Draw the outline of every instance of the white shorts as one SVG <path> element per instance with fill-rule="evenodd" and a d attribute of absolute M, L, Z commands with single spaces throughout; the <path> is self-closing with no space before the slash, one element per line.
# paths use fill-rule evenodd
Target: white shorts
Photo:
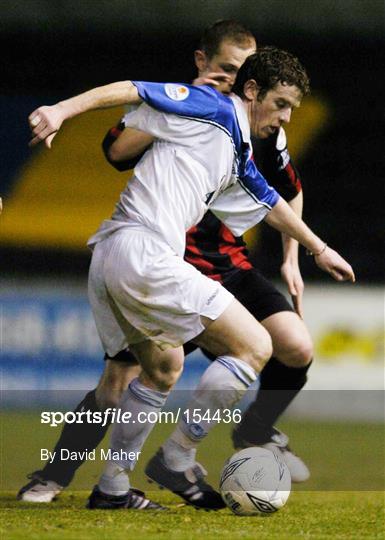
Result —
<path fill-rule="evenodd" d="M 180 346 L 200 334 L 204 329 L 200 316 L 214 320 L 218 318 L 232 301 L 233 297 L 221 284 L 206 277 L 179 256 L 159 236 L 147 230 L 123 228 L 97 244 L 94 249 L 89 274 L 89 297 L 99 335 L 106 353 L 110 358 L 130 345 L 150 339 L 161 349 Z"/>

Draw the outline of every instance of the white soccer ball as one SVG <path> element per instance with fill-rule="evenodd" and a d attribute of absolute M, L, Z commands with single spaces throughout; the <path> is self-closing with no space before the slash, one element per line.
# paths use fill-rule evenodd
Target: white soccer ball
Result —
<path fill-rule="evenodd" d="M 290 494 L 291 486 L 291 476 L 287 466 L 278 455 L 268 449 L 257 447 L 251 447 L 240 451 L 233 455 L 226 463 L 221 474 L 220 489 L 222 497 L 227 506 L 237 515 L 244 515 L 267 514 L 275 512 L 284 506 Z"/>

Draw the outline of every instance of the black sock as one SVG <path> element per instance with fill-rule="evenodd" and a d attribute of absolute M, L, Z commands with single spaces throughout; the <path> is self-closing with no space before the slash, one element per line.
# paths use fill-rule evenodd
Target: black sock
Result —
<path fill-rule="evenodd" d="M 263 444 L 269 441 L 274 432 L 273 425 L 303 387 L 307 380 L 307 372 L 311 363 L 304 367 L 296 368 L 286 366 L 277 359 L 272 357 L 261 372 L 260 377 L 260 387 L 256 398 L 243 415 L 242 420 L 237 428 L 237 432 L 241 437 L 247 441 L 257 445 Z"/>
<path fill-rule="evenodd" d="M 71 452 L 79 452 L 90 451 L 96 448 L 104 437 L 108 429 L 110 421 L 108 416 L 107 425 L 103 426 L 101 424 L 88 422 L 65 424 L 59 439 L 54 449 L 56 453 L 52 463 L 47 463 L 42 472 L 42 476 L 47 480 L 52 480 L 65 487 L 69 485 L 78 469 L 85 459 L 69 460 L 61 460 L 61 449 L 67 449 Z M 96 403 L 95 390 L 91 390 L 85 397 L 76 407 L 75 412 L 86 411 L 96 412 L 100 410 Z"/>

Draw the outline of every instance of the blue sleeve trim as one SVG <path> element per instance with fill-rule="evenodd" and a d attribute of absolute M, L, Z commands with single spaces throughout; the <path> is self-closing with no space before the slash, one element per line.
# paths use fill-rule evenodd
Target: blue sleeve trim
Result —
<path fill-rule="evenodd" d="M 136 87 L 140 96 L 147 104 L 160 111 L 198 120 L 204 120 L 212 122 L 219 127 L 224 128 L 232 139 L 238 155 L 241 154 L 242 140 L 234 105 L 232 101 L 229 97 L 223 95 L 210 86 L 195 86 L 187 84 L 169 83 L 157 83 L 138 81 L 131 81 Z"/>
<path fill-rule="evenodd" d="M 194 117 L 213 120 L 217 115 L 219 104 L 219 93 L 209 86 L 194 86 L 186 84 L 168 83 L 155 83 L 139 81 L 131 81 L 136 87 L 141 98 L 152 107 L 163 112 L 189 117 Z"/>
<path fill-rule="evenodd" d="M 265 206 L 270 209 L 279 201 L 279 195 L 275 189 L 269 186 L 262 174 L 260 173 L 255 164 L 251 159 L 248 159 L 245 165 L 243 173 L 240 176 L 238 180 L 243 189 L 257 202 Z"/>

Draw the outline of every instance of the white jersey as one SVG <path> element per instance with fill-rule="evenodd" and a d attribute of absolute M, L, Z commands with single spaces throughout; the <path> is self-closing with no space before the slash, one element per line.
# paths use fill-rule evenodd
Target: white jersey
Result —
<path fill-rule="evenodd" d="M 112 218 L 103 222 L 99 230 L 88 242 L 91 247 L 117 230 L 126 227 L 150 229 L 161 237 L 182 257 L 185 249 L 185 232 L 201 220 L 209 208 L 238 236 L 262 219 L 278 199 L 277 193 L 267 185 L 252 161 L 248 122 L 242 102 L 238 97 L 226 97 L 209 87 L 197 87 L 185 85 L 134 82 L 144 102 L 137 110 L 127 114 L 124 119 L 126 127 L 132 127 L 153 135 L 156 139 L 152 147 L 143 157 L 134 169 L 134 175 L 122 193 Z"/>

